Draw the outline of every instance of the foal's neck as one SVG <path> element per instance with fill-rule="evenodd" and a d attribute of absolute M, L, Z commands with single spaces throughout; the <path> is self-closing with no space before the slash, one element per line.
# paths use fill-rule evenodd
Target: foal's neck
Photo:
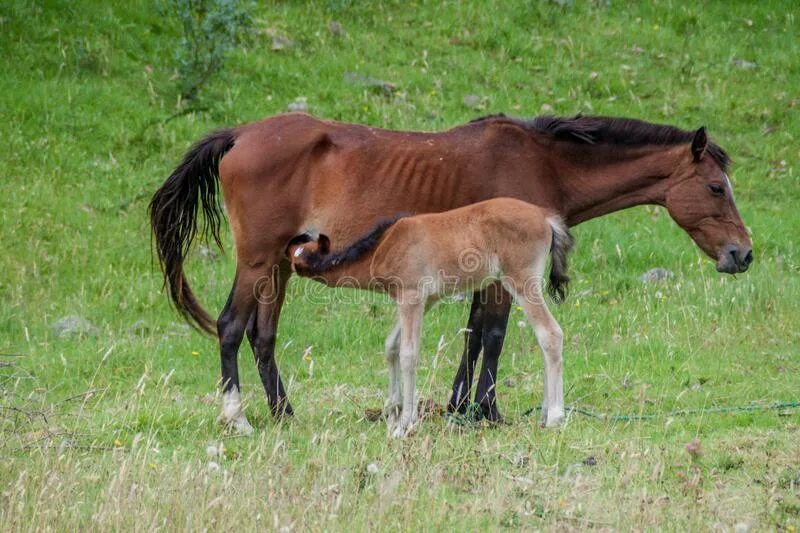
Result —
<path fill-rule="evenodd" d="M 663 205 L 668 187 L 667 179 L 677 167 L 681 153 L 687 148 L 680 145 L 658 146 L 578 145 L 572 144 L 569 150 L 557 150 L 554 155 L 560 162 L 559 176 L 564 200 L 563 212 L 569 225 L 575 225 L 590 219 L 633 206 L 647 204 Z"/>

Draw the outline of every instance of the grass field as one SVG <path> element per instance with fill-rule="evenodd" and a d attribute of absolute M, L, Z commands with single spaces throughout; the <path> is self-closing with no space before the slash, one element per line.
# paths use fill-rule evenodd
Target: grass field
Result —
<path fill-rule="evenodd" d="M 800 63 L 797 59 L 800 10 L 795 2 L 522 2 L 267 2 L 256 7 L 256 31 L 190 103 L 180 102 L 174 52 L 181 38 L 179 25 L 150 2 L 7 2 L 0 3 L 0 137 L 2 141 L 0 199 L 0 530 L 208 529 L 357 530 L 547 529 L 798 530 L 800 514 L 800 409 L 713 411 L 800 400 L 800 182 Z M 573 413 L 562 430 L 542 430 L 526 410 L 541 401 L 541 356 L 518 308 L 512 313 L 497 395 L 508 425 L 450 424 L 438 415 L 427 419 L 416 435 L 402 442 L 387 441 L 384 425 L 365 420 L 364 409 L 381 405 L 387 378 L 381 351 L 394 314 L 389 302 L 362 294 L 326 291 L 293 279 L 280 327 L 277 359 L 298 417 L 278 424 L 270 416 L 249 347 L 243 345 L 240 360 L 247 414 L 257 430 L 252 437 L 227 436 L 215 422 L 219 407 L 217 343 L 185 328 L 167 302 L 150 248 L 146 204 L 192 142 L 208 131 L 278 113 L 301 96 L 317 116 L 393 128 L 444 129 L 488 112 L 626 115 L 692 129 L 702 125 L 735 158 L 731 174 L 740 211 L 752 233 L 756 260 L 746 275 L 720 276 L 662 209 L 641 207 L 575 227 L 574 285 L 568 302 L 553 310 L 565 332 L 566 403 L 597 413 L 658 415 L 641 419 L 602 419 Z M 438 307 L 426 320 L 420 396 L 443 405 L 460 356 L 468 303 L 456 302 Z M 191 283 L 207 308 L 218 313 L 232 283 L 233 258 L 196 247 L 188 266 Z M 57 336 L 53 324 L 67 316 L 79 316 L 94 325 L 73 336 Z M 659 284 L 643 284 L 637 277 L 652 267 L 668 268 L 676 277 Z M 372 77 L 397 86 L 390 96 L 368 85 Z"/>

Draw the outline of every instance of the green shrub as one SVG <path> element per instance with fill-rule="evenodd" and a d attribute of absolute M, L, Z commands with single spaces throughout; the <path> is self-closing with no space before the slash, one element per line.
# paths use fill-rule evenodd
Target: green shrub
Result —
<path fill-rule="evenodd" d="M 181 95 L 182 99 L 192 99 L 196 97 L 199 90 L 222 66 L 227 54 L 236 46 L 246 42 L 253 30 L 253 3 L 239 0 L 167 0 L 165 7 L 166 14 L 178 18 L 184 35 L 176 52 Z"/>

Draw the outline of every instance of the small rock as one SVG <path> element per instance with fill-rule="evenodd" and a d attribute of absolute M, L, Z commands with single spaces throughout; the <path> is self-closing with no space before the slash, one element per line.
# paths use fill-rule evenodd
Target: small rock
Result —
<path fill-rule="evenodd" d="M 379 469 L 378 465 L 374 463 L 371 463 L 367 465 L 367 472 L 372 475 L 378 474 L 379 470 Z"/>
<path fill-rule="evenodd" d="M 212 444 L 209 444 L 206 449 L 207 456 L 210 460 L 219 456 L 219 450 L 216 445 Z"/>
<path fill-rule="evenodd" d="M 346 35 L 346 31 L 345 31 L 340 23 L 336 21 L 330 21 L 328 24 L 328 28 L 331 34 L 336 37 L 342 37 Z"/>
<path fill-rule="evenodd" d="M 189 332 L 191 328 L 188 324 L 171 321 L 169 324 L 169 329 L 166 334 L 170 336 L 182 336 Z"/>
<path fill-rule="evenodd" d="M 481 97 L 477 95 L 472 94 L 462 97 L 462 103 L 466 106 L 475 109 L 479 108 L 481 105 Z"/>
<path fill-rule="evenodd" d="M 597 461 L 595 457 L 591 456 L 589 456 L 582 461 L 583 465 L 590 466 L 595 466 L 597 465 Z"/>
<path fill-rule="evenodd" d="M 272 35 L 272 51 L 281 51 L 295 46 L 294 42 L 286 37 L 281 35 Z"/>
<path fill-rule="evenodd" d="M 213 461 L 209 461 L 207 464 L 207 468 L 208 472 L 213 473 L 217 472 L 220 470 L 220 466 L 217 462 Z"/>
<path fill-rule="evenodd" d="M 214 250 L 205 245 L 201 245 L 198 249 L 199 255 L 204 259 L 213 261 L 219 258 L 219 254 Z"/>
<path fill-rule="evenodd" d="M 653 283 L 662 281 L 674 278 L 674 273 L 662 268 L 658 267 L 650 270 L 641 275 L 639 279 L 644 282 Z"/>
<path fill-rule="evenodd" d="M 757 64 L 756 63 L 739 58 L 734 58 L 730 61 L 733 65 L 741 69 L 747 70 L 751 70 L 757 68 Z"/>
<path fill-rule="evenodd" d="M 309 106 L 305 97 L 297 97 L 294 101 L 288 104 L 286 110 L 290 112 L 306 112 L 309 110 Z"/>
<path fill-rule="evenodd" d="M 380 94 L 387 96 L 391 96 L 397 91 L 397 87 L 394 83 L 354 72 L 346 72 L 344 75 L 344 80 L 351 84 L 365 86 Z"/>
<path fill-rule="evenodd" d="M 141 335 L 149 333 L 149 328 L 144 320 L 140 319 L 133 323 L 128 329 L 129 332 L 134 334 Z"/>
<path fill-rule="evenodd" d="M 96 336 L 99 332 L 98 328 L 91 322 L 79 316 L 67 316 L 54 323 L 51 327 L 53 333 L 56 338 L 61 339 L 76 336 Z"/>

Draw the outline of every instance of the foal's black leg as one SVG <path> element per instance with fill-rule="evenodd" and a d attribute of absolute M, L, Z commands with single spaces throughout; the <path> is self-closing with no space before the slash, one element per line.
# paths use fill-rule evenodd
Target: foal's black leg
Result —
<path fill-rule="evenodd" d="M 448 411 L 464 413 L 469 403 L 471 392 L 475 366 L 481 350 L 482 344 L 483 314 L 481 292 L 475 292 L 473 298 L 465 336 L 465 344 L 459 368 L 454 381 L 452 395 L 448 405 Z"/>
<path fill-rule="evenodd" d="M 278 322 L 285 295 L 286 287 L 290 274 L 287 268 L 280 267 L 275 269 L 271 280 L 264 280 L 267 284 L 271 283 L 271 288 L 262 286 L 259 295 L 259 302 L 250 319 L 247 326 L 247 336 L 253 350 L 260 378 L 266 393 L 271 412 L 275 417 L 288 416 L 293 416 L 293 410 L 290 404 L 276 364 L 274 356 Z"/>
<path fill-rule="evenodd" d="M 482 332 L 483 350 L 483 363 L 476 390 L 475 399 L 482 411 L 485 418 L 491 421 L 498 422 L 502 420 L 496 404 L 496 390 L 498 361 L 502 350 L 511 306 L 512 298 L 498 283 L 488 286 L 485 295 L 486 299 L 483 309 L 483 328 Z"/>

